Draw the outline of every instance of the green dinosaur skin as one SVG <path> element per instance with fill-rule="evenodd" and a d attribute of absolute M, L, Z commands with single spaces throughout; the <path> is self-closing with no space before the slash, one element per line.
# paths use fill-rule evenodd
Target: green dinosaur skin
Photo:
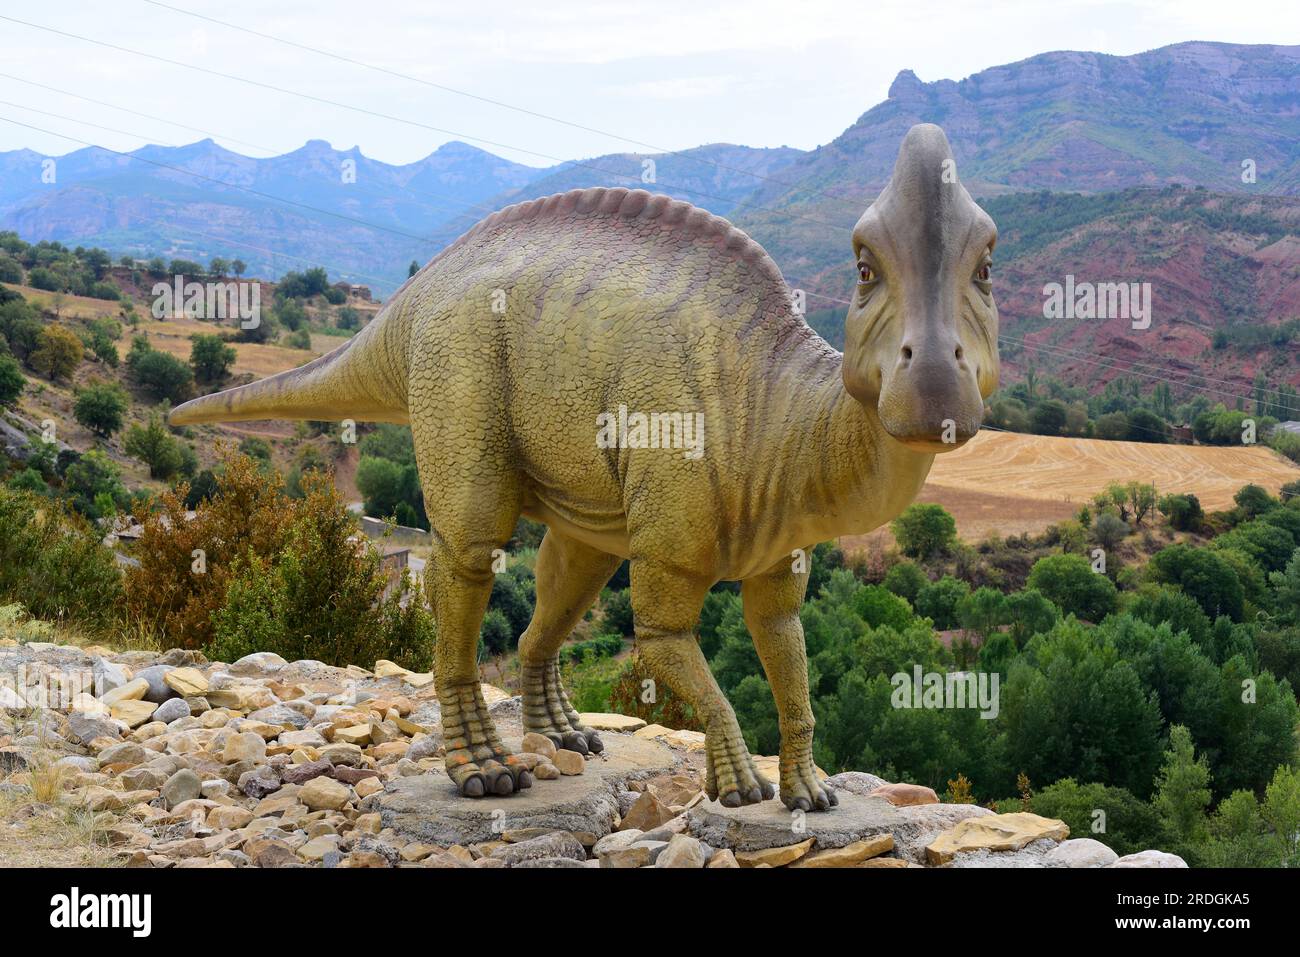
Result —
<path fill-rule="evenodd" d="M 602 748 L 595 732 L 581 725 L 559 682 L 558 649 L 624 557 L 629 559 L 637 648 L 654 679 L 692 705 L 707 727 L 707 792 L 729 807 L 772 797 L 775 788 L 756 773 L 731 707 L 716 684 L 694 635 L 705 594 L 719 580 L 741 580 L 745 619 L 776 699 L 781 727 L 780 794 L 789 808 L 825 810 L 837 801 L 814 771 L 806 659 L 799 614 L 808 577 L 798 551 L 838 535 L 864 533 L 896 517 L 917 494 L 937 452 L 955 448 L 978 430 L 983 401 L 997 384 L 997 313 L 982 269 L 996 240 L 993 224 L 956 181 L 942 178 L 949 145 L 937 126 L 917 126 L 905 138 L 892 181 L 853 231 L 861 279 L 846 318 L 847 352 L 842 357 L 805 325 L 775 264 L 755 242 L 723 220 L 669 197 L 621 189 L 579 190 L 507 208 L 487 218 L 411 278 L 370 325 L 342 348 L 300 369 L 186 404 L 172 413 L 173 424 L 263 418 L 410 420 L 433 534 L 426 584 L 438 623 L 436 670 L 450 775 L 467 797 L 530 787 L 531 775 L 501 743 L 481 697 L 475 651 L 493 580 L 492 552 L 508 542 L 520 513 L 549 526 L 537 558 L 537 607 L 520 645 L 525 726 L 581 753 Z M 601 448 L 596 439 L 598 416 L 625 405 L 631 411 L 703 413 L 703 454 L 693 458 L 678 448 Z"/>

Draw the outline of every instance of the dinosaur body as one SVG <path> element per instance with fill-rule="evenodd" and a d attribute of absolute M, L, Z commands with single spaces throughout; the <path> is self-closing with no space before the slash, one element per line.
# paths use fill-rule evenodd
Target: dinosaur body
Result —
<path fill-rule="evenodd" d="M 173 423 L 276 417 L 411 422 L 434 546 L 425 579 L 440 627 L 436 667 L 450 774 L 466 795 L 503 794 L 531 784 L 530 775 L 499 741 L 479 694 L 475 649 L 492 582 L 492 552 L 508 540 L 521 513 L 549 526 L 537 559 L 537 611 L 520 644 L 525 726 L 583 753 L 601 748 L 598 736 L 580 724 L 559 682 L 558 648 L 624 557 L 629 558 L 638 647 L 653 676 L 694 706 L 708 728 L 708 790 L 730 806 L 770 797 L 774 789 L 755 772 L 732 713 L 693 637 L 704 594 L 718 580 L 741 580 L 746 619 L 778 702 L 782 730 L 781 791 L 789 807 L 826 808 L 836 800 L 817 780 L 811 757 L 812 722 L 799 611 L 807 576 L 797 551 L 839 534 L 867 531 L 895 517 L 918 492 L 937 450 L 931 438 L 892 438 L 842 358 L 804 323 L 774 262 L 755 242 L 723 220 L 682 202 L 640 191 L 592 188 L 523 203 L 489 216 L 405 283 L 371 324 L 342 348 L 300 369 L 186 404 L 173 412 Z M 875 339 L 889 319 L 874 318 L 865 299 L 862 338 Z M 893 398 L 895 418 L 909 400 Z"/>

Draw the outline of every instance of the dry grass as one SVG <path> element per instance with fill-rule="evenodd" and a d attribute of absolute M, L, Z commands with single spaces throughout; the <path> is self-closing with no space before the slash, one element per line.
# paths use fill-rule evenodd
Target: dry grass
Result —
<path fill-rule="evenodd" d="M 119 856 L 105 843 L 105 833 L 115 820 L 111 815 L 98 814 L 68 804 L 60 792 L 55 801 L 40 802 L 26 781 L 28 774 L 14 774 L 0 780 L 0 868 L 29 867 L 110 867 L 120 864 Z"/>
<path fill-rule="evenodd" d="M 261 378 L 302 365 L 345 342 L 347 338 L 317 334 L 312 334 L 312 350 L 295 349 L 271 344 L 233 343 L 237 357 L 231 372 L 235 375 L 249 374 Z M 234 326 L 183 318 L 144 322 L 140 328 L 154 348 L 171 354 L 187 362 L 190 356 L 192 335 L 229 332 Z"/>
<path fill-rule="evenodd" d="M 1003 537 L 1037 531 L 1074 516 L 1078 508 L 1112 483 L 1138 481 L 1154 484 L 1160 493 L 1189 492 L 1197 495 L 1207 512 L 1233 507 L 1233 496 L 1244 484 L 1255 483 L 1276 494 L 1283 484 L 1300 479 L 1300 468 L 1265 447 L 1208 447 L 1046 437 L 984 430 L 963 448 L 938 456 L 917 501 L 941 504 L 955 517 L 960 538 L 973 544 L 993 533 Z M 848 551 L 876 551 L 893 546 L 892 535 L 887 527 L 862 536 L 845 537 L 839 544 Z"/>
<path fill-rule="evenodd" d="M 59 311 L 60 319 L 90 319 L 104 317 L 117 317 L 126 303 L 114 300 L 105 300 L 62 293 Z M 26 299 L 44 311 L 54 312 L 55 293 L 17 284 L 3 283 L 2 285 L 19 293 Z"/>
<path fill-rule="evenodd" d="M 1265 447 L 1218 447 L 1152 444 L 1136 442 L 1062 438 L 984 431 L 963 448 L 937 457 L 926 487 L 941 489 L 989 494 L 991 490 L 1011 501 L 1025 499 L 1082 505 L 1111 483 L 1135 480 L 1154 484 L 1160 493 L 1187 492 L 1196 494 L 1207 511 L 1231 508 L 1234 494 L 1246 483 L 1259 484 L 1275 494 L 1284 483 L 1300 479 L 1300 468 Z"/>

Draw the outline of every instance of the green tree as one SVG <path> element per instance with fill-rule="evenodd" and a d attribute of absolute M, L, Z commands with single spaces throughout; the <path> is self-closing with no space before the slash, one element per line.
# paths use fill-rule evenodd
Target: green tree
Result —
<path fill-rule="evenodd" d="M 1273 779 L 1266 788 L 1262 816 L 1273 831 L 1282 865 L 1288 867 L 1300 866 L 1300 771 L 1293 767 L 1281 766 L 1276 769 Z"/>
<path fill-rule="evenodd" d="M 1087 621 L 1098 622 L 1117 609 L 1118 595 L 1114 584 L 1104 575 L 1093 572 L 1090 563 L 1082 556 L 1071 554 L 1048 555 L 1038 560 L 1031 570 L 1027 584 L 1058 605 L 1064 613 L 1073 614 Z"/>
<path fill-rule="evenodd" d="M 1169 741 L 1170 746 L 1156 780 L 1156 792 L 1153 802 L 1160 814 L 1168 834 L 1184 857 L 1197 857 L 1196 848 L 1205 843 L 1208 836 L 1206 812 L 1211 800 L 1210 782 L 1211 774 L 1204 756 L 1195 756 L 1192 735 L 1185 726 L 1176 725 L 1170 728 Z"/>
<path fill-rule="evenodd" d="M 127 432 L 124 444 L 125 452 L 149 465 L 151 478 L 165 480 L 171 478 L 181 470 L 186 460 L 180 442 L 172 436 L 164 424 L 160 415 L 156 412 L 151 414 L 147 426 L 132 426 Z"/>
<path fill-rule="evenodd" d="M 1197 602 L 1207 616 L 1213 619 L 1226 614 L 1235 621 L 1242 621 L 1244 613 L 1245 594 L 1241 581 L 1233 567 L 1223 556 L 1210 549 L 1198 548 L 1183 544 L 1175 544 L 1159 551 L 1152 557 L 1147 567 L 1147 576 L 1151 581 L 1178 586 L 1186 594 Z"/>
<path fill-rule="evenodd" d="M 61 326 L 51 325 L 42 329 L 35 350 L 28 356 L 28 363 L 36 372 L 55 381 L 66 378 L 74 372 L 81 361 L 83 354 L 83 347 L 79 337 Z"/>
<path fill-rule="evenodd" d="M 220 336 L 213 334 L 201 334 L 191 336 L 191 351 L 190 364 L 198 381 L 205 383 L 219 383 L 225 378 L 237 357 L 236 350 L 225 342 Z"/>
<path fill-rule="evenodd" d="M 920 590 L 928 584 L 929 580 L 924 571 L 914 563 L 909 561 L 903 561 L 892 566 L 883 579 L 882 583 L 885 588 L 914 605 Z"/>
<path fill-rule="evenodd" d="M 935 504 L 913 503 L 890 525 L 901 551 L 908 557 L 923 561 L 950 551 L 956 540 L 956 527 L 954 518 L 942 506 Z"/>
<path fill-rule="evenodd" d="M 0 353 L 0 408 L 14 405 L 23 392 L 26 382 L 19 365 L 14 357 L 5 353 Z"/>
<path fill-rule="evenodd" d="M 74 415 L 77 421 L 101 438 L 107 438 L 122 427 L 124 416 L 129 404 L 129 398 L 123 389 L 115 383 L 96 382 L 78 392 L 74 408 Z"/>

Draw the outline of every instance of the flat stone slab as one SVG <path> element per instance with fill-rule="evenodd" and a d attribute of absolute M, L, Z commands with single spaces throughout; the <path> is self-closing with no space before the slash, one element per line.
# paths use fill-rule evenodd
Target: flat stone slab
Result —
<path fill-rule="evenodd" d="M 925 846 L 961 820 L 993 814 L 988 808 L 963 804 L 942 804 L 896 807 L 884 798 L 860 795 L 837 789 L 839 805 L 825 812 L 792 813 L 777 798 L 734 809 L 724 807 L 715 801 L 705 801 L 688 811 L 690 834 L 717 848 L 728 848 L 734 851 L 752 851 L 795 844 L 815 837 L 814 849 L 839 848 L 882 833 L 892 833 L 895 843 L 895 855 L 920 864 L 926 864 Z"/>
<path fill-rule="evenodd" d="M 531 788 L 507 797 L 464 798 L 444 771 L 396 779 L 382 792 L 367 798 L 361 809 L 380 813 L 383 825 L 410 839 L 436 845 L 469 844 L 499 839 L 503 831 L 530 828 L 547 828 L 587 832 L 599 837 L 610 833 L 619 807 L 617 795 L 629 781 L 672 771 L 682 760 L 663 744 L 626 735 L 603 734 L 604 752 L 587 760 L 583 774 L 547 781 L 535 779 Z M 519 741 L 505 738 L 507 746 L 517 749 Z"/>

